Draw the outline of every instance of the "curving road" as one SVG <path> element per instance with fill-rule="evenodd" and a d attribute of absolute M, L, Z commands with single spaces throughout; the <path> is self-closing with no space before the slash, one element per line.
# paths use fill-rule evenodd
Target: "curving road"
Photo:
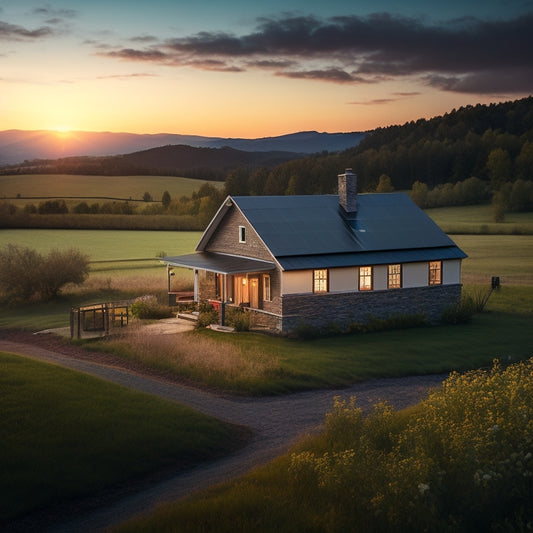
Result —
<path fill-rule="evenodd" d="M 227 480 L 245 473 L 258 465 L 265 463 L 284 452 L 303 435 L 315 432 L 320 429 L 325 413 L 331 409 L 334 395 L 346 398 L 356 395 L 358 406 L 368 410 L 377 400 L 386 400 L 398 409 L 414 404 L 424 397 L 429 389 L 441 384 L 446 375 L 435 375 L 373 380 L 340 390 L 320 390 L 266 398 L 246 398 L 224 397 L 197 389 L 138 374 L 124 369 L 80 359 L 54 352 L 39 346 L 0 339 L 0 351 L 14 353 L 54 363 L 93 375 L 112 382 L 184 404 L 223 420 L 236 424 L 247 426 L 253 430 L 253 438 L 250 444 L 237 453 L 193 469 L 112 502 L 101 501 L 96 509 L 57 521 L 47 529 L 42 522 L 38 524 L 21 524 L 15 529 L 61 532 L 95 532 L 121 522 L 135 515 L 149 512 L 155 505 L 182 497 L 202 488 Z"/>

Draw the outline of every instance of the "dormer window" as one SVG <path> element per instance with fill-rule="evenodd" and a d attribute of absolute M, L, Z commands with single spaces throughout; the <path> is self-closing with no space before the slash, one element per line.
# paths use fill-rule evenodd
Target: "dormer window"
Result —
<path fill-rule="evenodd" d="M 239 243 L 246 243 L 246 228 L 243 226 L 239 226 Z"/>

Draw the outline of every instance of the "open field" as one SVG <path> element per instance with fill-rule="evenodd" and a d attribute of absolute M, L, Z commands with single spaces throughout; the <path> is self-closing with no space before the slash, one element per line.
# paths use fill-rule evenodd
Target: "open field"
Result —
<path fill-rule="evenodd" d="M 533 285 L 533 235 L 450 235 L 455 242 L 468 256 L 462 263 L 463 284 L 490 284 L 491 276 L 500 276 L 502 284 L 511 285 Z"/>
<path fill-rule="evenodd" d="M 228 453 L 238 447 L 240 436 L 230 426 L 186 407 L 145 394 L 139 393 L 81 373 L 9 354 L 0 353 L 1 366 L 2 414 L 0 418 L 0 470 L 3 474 L 0 478 L 0 525 L 27 513 L 129 483 L 141 482 L 144 476 L 167 470 L 175 472 L 222 453 Z"/>
<path fill-rule="evenodd" d="M 478 205 L 472 206 L 449 207 L 426 209 L 425 211 L 447 234 L 476 234 L 533 235 L 533 213 L 509 213 L 505 215 L 505 221 L 501 223 L 494 223 L 492 217 L 492 209 L 491 205 Z"/>
<path fill-rule="evenodd" d="M 160 201 L 164 191 L 168 191 L 172 198 L 179 198 L 184 195 L 189 196 L 207 182 L 218 187 L 223 187 L 223 182 L 218 182 L 168 176 L 99 176 L 65 175 L 55 174 L 53 175 L 24 175 L 0 176 L 0 198 L 16 198 L 20 195 L 23 199 L 10 202 L 20 206 L 39 201 L 24 199 L 28 197 L 44 197 L 61 198 L 68 197 L 87 198 L 106 197 L 137 200 L 142 200 L 144 193 L 149 192 L 154 200 Z M 79 203 L 79 199 L 73 203 Z"/>
<path fill-rule="evenodd" d="M 42 254 L 54 248 L 61 249 L 75 248 L 88 255 L 91 261 L 117 261 L 147 259 L 153 259 L 160 256 L 161 252 L 165 251 L 167 255 L 176 255 L 193 252 L 201 236 L 201 232 L 126 231 L 114 230 L 5 230 L 0 230 L 0 248 L 10 243 L 35 249 Z"/>

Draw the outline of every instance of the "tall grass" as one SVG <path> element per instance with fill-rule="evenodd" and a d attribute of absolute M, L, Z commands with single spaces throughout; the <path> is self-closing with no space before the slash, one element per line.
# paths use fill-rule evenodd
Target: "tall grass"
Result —
<path fill-rule="evenodd" d="M 127 328 L 126 332 L 118 338 L 111 339 L 105 342 L 105 350 L 119 355 L 125 359 L 135 361 L 155 370 L 208 386 L 244 393 L 252 393 L 265 379 L 270 378 L 280 371 L 279 358 L 269 352 L 258 347 L 246 349 L 211 338 L 192 333 L 165 335 L 149 332 L 139 323 Z M 98 347 L 102 346 L 99 342 Z"/>
<path fill-rule="evenodd" d="M 167 505 L 149 517 L 128 523 L 118 531 L 195 531 L 224 533 L 236 531 L 317 532 L 342 533 L 350 532 L 383 533 L 392 531 L 465 533 L 492 531 L 529 531 L 533 520 L 533 359 L 503 369 L 496 363 L 491 370 L 453 374 L 421 404 L 407 411 L 397 412 L 387 404 L 380 403 L 365 417 L 353 398 L 351 402 L 337 400 L 325 420 L 324 433 L 303 442 L 291 453 L 241 479 L 204 492 L 186 501 Z"/>

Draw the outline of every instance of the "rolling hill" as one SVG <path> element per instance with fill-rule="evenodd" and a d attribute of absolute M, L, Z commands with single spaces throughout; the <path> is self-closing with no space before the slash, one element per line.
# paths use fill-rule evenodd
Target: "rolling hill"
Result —
<path fill-rule="evenodd" d="M 356 146 L 366 134 L 361 132 L 345 133 L 320 133 L 315 131 L 301 132 L 274 137 L 268 137 L 253 139 L 210 137 L 161 133 L 152 135 L 142 134 L 102 132 L 88 132 L 74 131 L 70 132 L 7 130 L 0 132 L 0 166 L 19 164 L 26 160 L 43 159 L 55 159 L 76 156 L 106 156 L 130 153 L 168 145 L 185 145 L 197 148 L 216 148 L 229 147 L 237 150 L 254 152 L 277 151 L 303 153 L 307 154 L 325 151 L 334 152 Z"/>

